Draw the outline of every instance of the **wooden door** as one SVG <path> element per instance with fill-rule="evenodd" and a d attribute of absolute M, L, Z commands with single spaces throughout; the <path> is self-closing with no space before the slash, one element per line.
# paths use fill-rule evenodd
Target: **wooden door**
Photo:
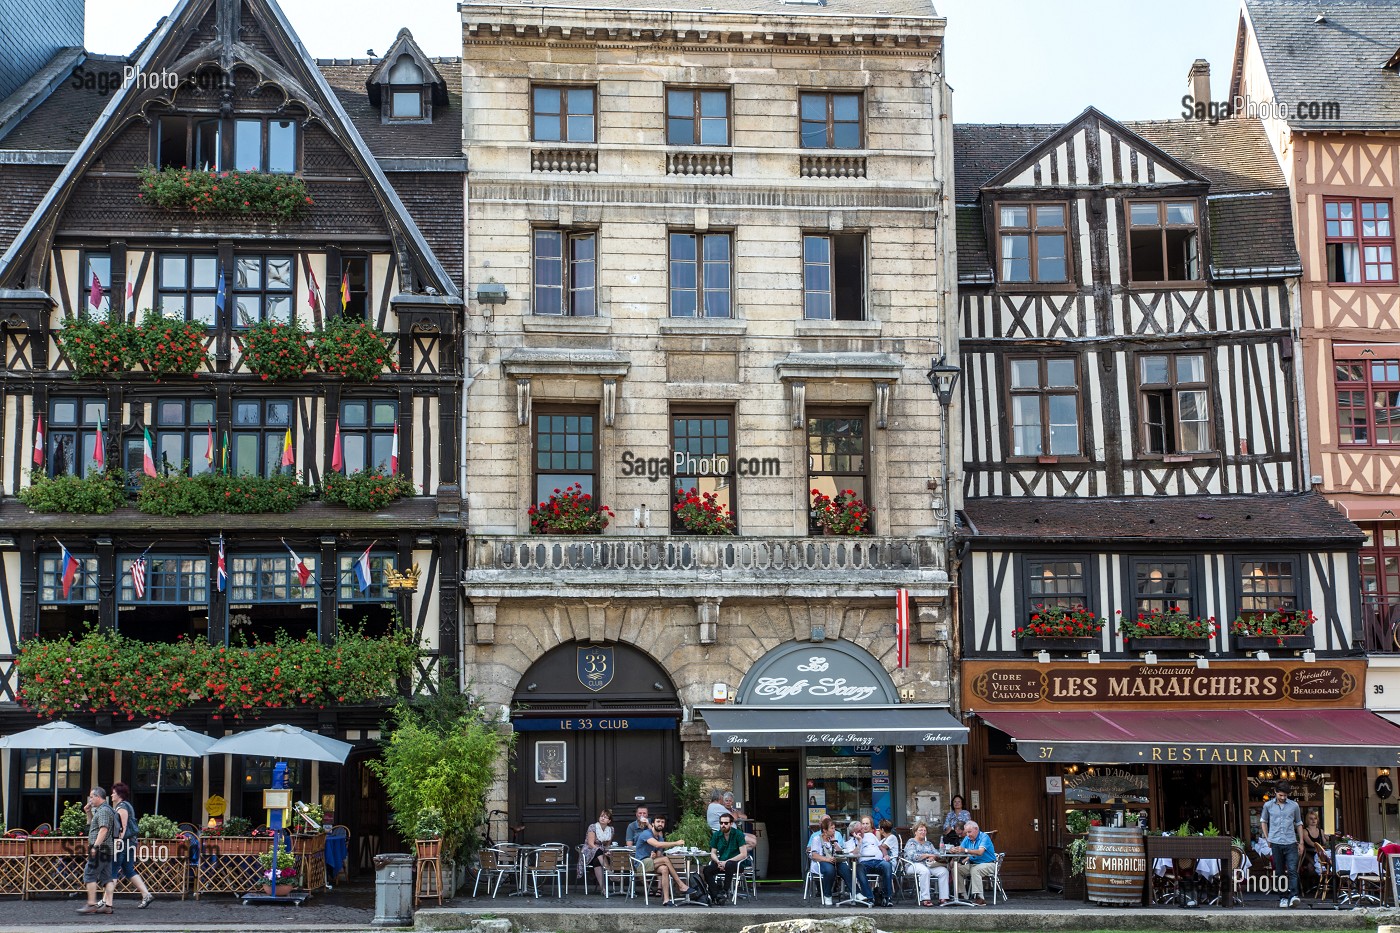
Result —
<path fill-rule="evenodd" d="M 991 799 L 994 809 L 989 809 L 987 802 L 974 816 L 984 831 L 997 831 L 993 837 L 996 850 L 1006 855 L 1001 874 L 1003 885 L 1009 890 L 1042 890 L 1045 886 L 1046 823 L 1045 812 L 1045 789 L 1041 766 L 1022 762 L 988 762 L 986 787 L 996 789 Z"/>

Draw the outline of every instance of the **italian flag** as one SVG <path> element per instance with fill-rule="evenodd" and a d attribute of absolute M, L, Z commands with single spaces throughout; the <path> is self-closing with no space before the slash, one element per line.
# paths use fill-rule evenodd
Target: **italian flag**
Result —
<path fill-rule="evenodd" d="M 158 475 L 156 469 L 153 453 L 153 441 L 148 427 L 143 427 L 143 473 L 148 476 L 154 477 Z"/>

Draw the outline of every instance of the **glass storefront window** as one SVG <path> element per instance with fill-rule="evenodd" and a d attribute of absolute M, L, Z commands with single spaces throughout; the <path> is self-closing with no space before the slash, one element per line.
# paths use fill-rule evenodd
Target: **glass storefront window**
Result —
<path fill-rule="evenodd" d="M 1105 825 L 1111 825 L 1116 811 L 1124 811 L 1125 822 L 1135 825 L 1139 813 L 1146 811 L 1150 802 L 1150 782 L 1146 766 L 1138 765 L 1110 766 L 1074 764 L 1065 767 L 1062 778 L 1066 814 L 1064 826 L 1074 833 L 1076 823 L 1098 821 Z M 1083 817 L 1070 818 L 1070 811 L 1077 811 Z"/>
<path fill-rule="evenodd" d="M 841 826 L 872 811 L 872 771 L 871 758 L 865 754 L 844 756 L 808 753 L 806 759 L 806 770 L 808 803 L 815 798 L 825 810 L 825 815 L 832 817 Z"/>

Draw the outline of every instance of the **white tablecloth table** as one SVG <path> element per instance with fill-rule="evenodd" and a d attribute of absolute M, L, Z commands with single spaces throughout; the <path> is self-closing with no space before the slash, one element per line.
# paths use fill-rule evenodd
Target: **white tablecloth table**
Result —
<path fill-rule="evenodd" d="M 1378 856 L 1374 854 L 1346 854 L 1338 853 L 1335 858 L 1335 867 L 1338 873 L 1353 875 L 1364 874 L 1379 874 L 1380 865 Z"/>

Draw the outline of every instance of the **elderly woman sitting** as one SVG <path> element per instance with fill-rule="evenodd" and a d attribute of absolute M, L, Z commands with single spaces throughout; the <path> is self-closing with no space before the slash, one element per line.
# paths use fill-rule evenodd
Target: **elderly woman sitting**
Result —
<path fill-rule="evenodd" d="M 930 889 L 930 878 L 937 880 L 940 907 L 949 902 L 949 869 L 938 860 L 938 844 L 928 839 L 928 827 L 926 823 L 920 822 L 915 825 L 913 836 L 904 847 L 904 857 L 915 880 L 921 906 L 928 907 L 933 906 Z"/>

